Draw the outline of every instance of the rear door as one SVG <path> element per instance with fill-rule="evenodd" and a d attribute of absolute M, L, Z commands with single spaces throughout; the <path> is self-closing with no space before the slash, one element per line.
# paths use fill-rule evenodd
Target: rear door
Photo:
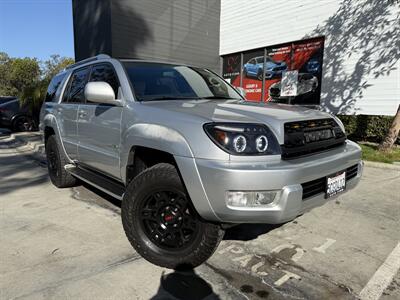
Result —
<path fill-rule="evenodd" d="M 90 71 L 90 67 L 85 67 L 76 70 L 72 73 L 62 99 L 61 105 L 57 105 L 56 112 L 59 115 L 57 119 L 61 122 L 58 124 L 65 149 L 70 158 L 74 160 L 77 159 L 79 140 L 77 134 L 77 126 L 79 105 L 84 103 L 85 98 L 84 95 L 84 88 L 87 82 Z"/>
<path fill-rule="evenodd" d="M 87 100 L 84 104 L 80 105 L 78 116 L 78 133 L 80 142 L 78 148 L 79 163 L 100 171 L 116 179 L 120 179 L 120 167 L 119 154 L 120 148 L 122 107 L 105 104 L 92 103 Z M 113 89 L 117 99 L 118 98 L 120 87 L 119 80 L 112 64 L 108 63 L 100 63 L 92 66 L 89 82 L 102 81 L 109 83 Z"/>

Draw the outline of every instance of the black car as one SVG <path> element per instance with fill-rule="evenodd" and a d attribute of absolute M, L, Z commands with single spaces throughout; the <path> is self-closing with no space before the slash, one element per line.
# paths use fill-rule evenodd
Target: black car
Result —
<path fill-rule="evenodd" d="M 0 105 L 10 101 L 13 100 L 17 99 L 15 98 L 17 97 L 9 96 L 0 96 Z"/>
<path fill-rule="evenodd" d="M 5 127 L 10 129 L 13 131 L 30 131 L 36 128 L 34 120 L 27 106 L 21 105 L 19 99 L 15 97 L 0 97 L 0 127 Z"/>

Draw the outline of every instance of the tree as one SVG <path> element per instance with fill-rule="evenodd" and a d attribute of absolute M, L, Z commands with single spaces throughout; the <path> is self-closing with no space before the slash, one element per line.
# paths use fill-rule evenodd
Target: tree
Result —
<path fill-rule="evenodd" d="M 379 146 L 379 150 L 385 152 L 387 152 L 391 150 L 398 137 L 400 129 L 400 106 L 399 104 L 397 112 L 393 120 L 393 122 L 386 136 Z"/>
<path fill-rule="evenodd" d="M 25 87 L 20 95 L 21 101 L 24 103 L 29 101 L 29 104 L 32 110 L 40 106 L 45 97 L 48 85 L 53 77 L 68 66 L 74 62 L 73 58 L 61 57 L 58 55 L 51 55 L 50 59 L 42 63 L 41 75 L 42 75 L 40 79 Z"/>
<path fill-rule="evenodd" d="M 49 60 L 47 60 L 42 64 L 42 68 L 41 72 L 42 74 L 41 78 L 37 80 L 30 85 L 25 86 L 20 95 L 20 100 L 22 104 L 27 104 L 35 118 L 38 112 L 47 92 L 47 88 L 52 78 L 62 70 L 75 61 L 71 58 L 61 57 L 58 55 L 52 55 Z"/>
<path fill-rule="evenodd" d="M 74 59 L 66 57 L 60 57 L 60 55 L 51 55 L 49 60 L 47 60 L 43 63 L 42 70 L 42 76 L 48 80 L 50 80 L 58 73 L 69 65 L 74 63 Z"/>
<path fill-rule="evenodd" d="M 25 87 L 31 86 L 40 79 L 40 69 L 38 60 L 35 58 L 10 58 L 6 53 L 2 52 L 0 54 L 0 95 L 9 96 L 19 96 L 23 91 Z"/>

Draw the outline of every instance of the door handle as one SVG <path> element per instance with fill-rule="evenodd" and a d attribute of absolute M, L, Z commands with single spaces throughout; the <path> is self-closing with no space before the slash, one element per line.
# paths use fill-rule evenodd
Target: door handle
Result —
<path fill-rule="evenodd" d="M 82 118 L 87 116 L 87 112 L 85 111 L 79 111 L 79 117 L 83 117 Z"/>

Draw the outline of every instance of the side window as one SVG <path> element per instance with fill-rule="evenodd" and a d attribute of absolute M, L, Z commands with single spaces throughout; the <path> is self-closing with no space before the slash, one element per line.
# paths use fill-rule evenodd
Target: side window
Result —
<path fill-rule="evenodd" d="M 87 80 L 90 68 L 86 67 L 87 68 L 80 69 L 74 72 L 71 77 L 69 84 L 69 88 L 68 92 L 64 95 L 63 101 L 71 103 L 82 103 L 85 101 L 84 90 Z"/>
<path fill-rule="evenodd" d="M 48 87 L 48 89 L 45 98 L 45 102 L 51 102 L 55 100 L 56 93 L 61 83 L 65 76 L 65 74 L 61 74 L 56 76 L 51 80 L 51 81 Z"/>
<path fill-rule="evenodd" d="M 112 65 L 108 64 L 101 64 L 97 65 L 93 65 L 91 73 L 89 82 L 103 81 L 108 83 L 113 89 L 116 97 L 118 97 L 118 89 L 120 85 L 116 74 Z"/>

